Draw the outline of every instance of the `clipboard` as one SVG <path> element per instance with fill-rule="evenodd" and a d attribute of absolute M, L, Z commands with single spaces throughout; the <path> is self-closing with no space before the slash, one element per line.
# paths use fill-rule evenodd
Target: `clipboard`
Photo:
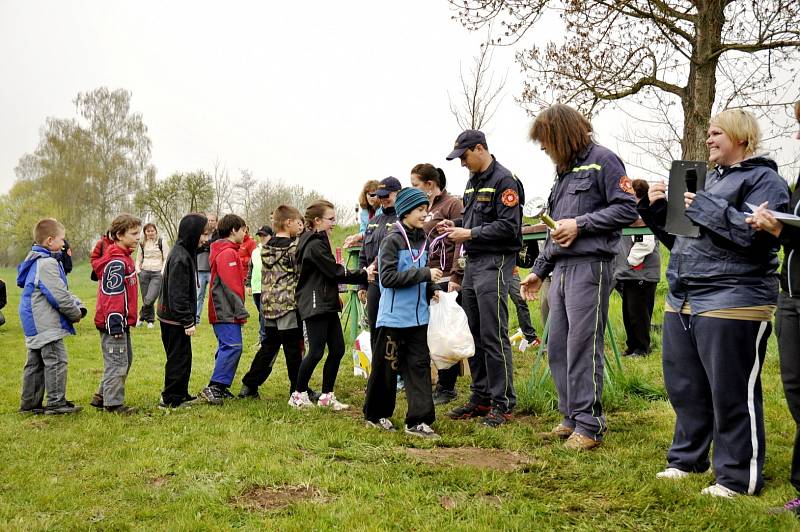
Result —
<path fill-rule="evenodd" d="M 687 175 L 694 171 L 697 178 L 695 192 L 704 190 L 705 181 L 707 170 L 707 163 L 702 161 L 675 160 L 672 164 L 669 176 L 667 217 L 665 226 L 665 230 L 669 233 L 677 236 L 698 237 L 700 233 L 699 229 L 685 214 L 684 194 L 687 190 Z"/>

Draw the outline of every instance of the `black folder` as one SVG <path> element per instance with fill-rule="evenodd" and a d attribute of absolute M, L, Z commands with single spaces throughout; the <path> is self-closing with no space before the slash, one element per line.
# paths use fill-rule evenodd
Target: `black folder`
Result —
<path fill-rule="evenodd" d="M 704 189 L 707 167 L 707 163 L 703 161 L 695 161 L 677 160 L 672 162 L 672 166 L 669 174 L 667 219 L 665 228 L 668 233 L 680 236 L 699 237 L 699 227 L 693 224 L 685 214 L 684 194 L 687 190 L 687 173 L 691 176 L 693 170 L 696 175 L 696 192 Z"/>

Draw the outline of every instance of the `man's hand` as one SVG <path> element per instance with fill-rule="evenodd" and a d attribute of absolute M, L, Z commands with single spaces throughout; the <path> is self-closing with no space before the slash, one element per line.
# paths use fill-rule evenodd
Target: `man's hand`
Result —
<path fill-rule="evenodd" d="M 365 270 L 367 274 L 367 276 L 368 282 L 372 282 L 376 280 L 377 276 L 377 268 L 376 263 L 373 262 L 373 263 L 366 267 Z"/>
<path fill-rule="evenodd" d="M 362 304 L 366 304 L 367 296 L 367 291 L 363 289 L 359 289 L 357 293 L 357 296 L 359 300 Z"/>
<path fill-rule="evenodd" d="M 650 185 L 648 192 L 648 198 L 650 203 L 652 204 L 660 200 L 665 200 L 665 202 L 667 198 L 666 191 L 666 185 L 663 179 L 656 183 Z"/>
<path fill-rule="evenodd" d="M 364 234 L 360 233 L 356 233 L 347 237 L 346 238 L 343 243 L 343 248 L 347 248 L 355 246 L 359 244 L 363 239 Z"/>
<path fill-rule="evenodd" d="M 471 230 L 464 228 L 459 228 L 452 226 L 454 227 L 448 227 L 444 230 L 448 234 L 447 238 L 453 241 L 457 244 L 459 244 L 471 239 L 472 237 Z"/>
<path fill-rule="evenodd" d="M 443 272 L 441 269 L 435 268 L 431 268 L 430 271 L 431 278 L 431 282 L 436 283 L 440 281 L 443 276 Z"/>
<path fill-rule="evenodd" d="M 448 292 L 456 292 L 461 290 L 461 285 L 453 281 L 449 281 L 448 284 Z"/>
<path fill-rule="evenodd" d="M 520 284 L 520 293 L 523 298 L 527 300 L 536 300 L 538 297 L 538 293 L 542 285 L 542 281 L 535 273 L 530 273 Z"/>
<path fill-rule="evenodd" d="M 184 329 L 185 335 L 190 336 L 190 337 L 195 335 L 196 330 L 196 326 L 193 325 L 193 326 Z"/>
<path fill-rule="evenodd" d="M 437 234 L 441 234 L 445 233 L 447 228 L 454 227 L 455 225 L 453 221 L 449 220 L 443 220 L 439 222 L 438 222 L 436 226 Z"/>
<path fill-rule="evenodd" d="M 687 209 L 692 205 L 693 201 L 696 196 L 696 194 L 691 192 L 685 192 L 684 195 L 685 208 Z"/>
<path fill-rule="evenodd" d="M 439 297 L 442 291 L 440 290 L 435 290 L 432 296 L 432 301 L 433 301 L 438 303 L 439 299 Z"/>
<path fill-rule="evenodd" d="M 578 229 L 576 220 L 573 218 L 569 218 L 558 220 L 556 229 L 551 233 L 551 237 L 556 244 L 563 247 L 569 247 L 573 241 L 578 237 Z"/>
<path fill-rule="evenodd" d="M 783 223 L 775 218 L 769 211 L 767 208 L 769 202 L 764 202 L 756 209 L 752 215 L 747 217 L 746 221 L 753 229 L 758 230 L 766 231 L 776 237 L 779 237 L 783 227 Z"/>

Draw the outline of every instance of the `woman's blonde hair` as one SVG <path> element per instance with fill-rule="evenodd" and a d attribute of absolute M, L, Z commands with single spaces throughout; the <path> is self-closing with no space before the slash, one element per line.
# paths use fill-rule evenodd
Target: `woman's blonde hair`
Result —
<path fill-rule="evenodd" d="M 368 193 L 374 193 L 378 188 L 380 184 L 378 180 L 368 180 L 364 185 L 361 192 L 359 196 L 359 204 L 362 209 L 367 209 L 371 208 L 367 198 Z"/>
<path fill-rule="evenodd" d="M 746 156 L 752 155 L 758 150 L 761 138 L 761 132 L 757 121 L 755 117 L 751 112 L 741 109 L 729 109 L 721 112 L 711 118 L 710 125 L 718 127 L 723 130 L 734 143 L 743 142 Z"/>

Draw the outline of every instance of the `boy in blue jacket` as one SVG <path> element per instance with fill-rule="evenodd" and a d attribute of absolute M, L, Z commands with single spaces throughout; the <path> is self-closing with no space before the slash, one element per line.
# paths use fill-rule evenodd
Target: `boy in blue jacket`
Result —
<path fill-rule="evenodd" d="M 433 283 L 437 283 L 443 277 L 440 269 L 427 267 L 427 244 L 423 226 L 428 211 L 428 199 L 424 192 L 414 188 L 404 188 L 397 194 L 395 205 L 398 221 L 382 242 L 378 257 L 379 282 L 381 294 L 376 325 L 375 347 L 364 407 L 364 414 L 368 425 L 391 431 L 395 430 L 390 418 L 394 411 L 396 399 L 396 376 L 400 372 L 405 383 L 408 407 L 405 423 L 405 433 L 434 440 L 439 437 L 430 426 L 436 420 L 431 388 L 430 356 L 427 341 L 427 328 L 429 317 L 429 298 Z"/>
<path fill-rule="evenodd" d="M 19 314 L 29 354 L 23 372 L 23 380 L 20 409 L 21 413 L 70 414 L 78 412 L 81 408 L 66 400 L 67 364 L 67 354 L 63 338 L 76 332 L 73 325 L 86 315 L 87 311 L 78 298 L 69 292 L 65 272 L 56 257 L 64 245 L 65 227 L 54 219 L 47 218 L 39 221 L 34 229 L 34 246 L 18 268 L 17 284 L 23 291 L 19 307 Z M 47 393 L 47 406 L 42 408 L 45 389 Z"/>

